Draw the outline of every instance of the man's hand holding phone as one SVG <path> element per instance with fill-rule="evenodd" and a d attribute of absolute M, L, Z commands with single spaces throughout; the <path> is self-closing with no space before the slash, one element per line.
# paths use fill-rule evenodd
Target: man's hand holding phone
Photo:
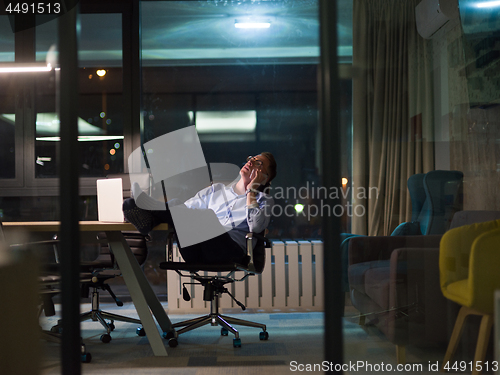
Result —
<path fill-rule="evenodd" d="M 251 188 L 256 189 L 261 185 L 265 185 L 268 179 L 268 175 L 267 175 L 261 171 L 257 170 L 258 169 L 253 169 L 251 173 L 250 178 L 251 179 L 250 184 Z"/>

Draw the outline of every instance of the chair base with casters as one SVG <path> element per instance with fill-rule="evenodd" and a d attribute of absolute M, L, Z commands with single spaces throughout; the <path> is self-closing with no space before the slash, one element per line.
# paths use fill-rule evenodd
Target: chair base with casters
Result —
<path fill-rule="evenodd" d="M 97 276 L 91 277 L 89 281 L 84 283 L 82 287 L 82 294 L 88 295 L 89 288 L 92 288 L 91 297 L 91 310 L 80 314 L 80 322 L 88 320 L 97 321 L 103 326 L 106 331 L 99 339 L 104 343 L 108 343 L 112 340 L 111 333 L 115 328 L 114 322 L 119 321 L 141 325 L 141 320 L 108 312 L 101 310 L 99 306 L 99 289 L 107 290 L 115 302 L 117 306 L 123 306 L 123 302 L 117 298 L 108 284 L 105 284 L 105 281 L 111 278 L 115 277 L 115 275 L 103 275 L 102 273 Z M 61 328 L 61 321 L 58 321 L 57 325 L 52 327 L 51 332 L 59 332 Z M 145 330 L 140 326 L 137 330 L 137 334 L 140 336 L 145 336 Z M 106 321 L 107 318 L 109 322 Z"/>
<path fill-rule="evenodd" d="M 87 298 L 91 293 L 91 310 L 87 312 L 80 314 L 80 321 L 90 320 L 99 322 L 105 328 L 106 332 L 100 338 L 103 343 L 109 343 L 112 339 L 110 334 L 115 328 L 114 321 L 120 321 L 142 325 L 140 320 L 107 312 L 100 310 L 99 305 L 99 289 L 106 290 L 114 300 L 117 306 L 123 306 L 123 302 L 118 299 L 106 281 L 121 275 L 121 271 L 117 267 L 113 254 L 107 243 L 105 233 L 100 233 L 97 237 L 101 244 L 98 256 L 94 261 L 88 261 L 80 262 L 80 268 L 81 270 L 80 279 L 82 291 L 82 298 Z M 139 264 L 144 264 L 147 257 L 148 251 L 146 242 L 148 238 L 135 231 L 124 231 L 122 233 L 126 241 Z M 53 332 L 60 332 L 61 328 L 61 321 L 50 330 Z M 145 332 L 143 328 L 139 327 L 136 332 L 140 336 L 144 336 Z M 106 322 L 108 318 L 110 322 Z"/>
<path fill-rule="evenodd" d="M 264 236 L 249 232 L 247 236 L 247 252 L 249 261 L 247 266 L 235 263 L 231 263 L 211 265 L 169 261 L 160 263 L 160 269 L 174 270 L 182 277 L 189 277 L 196 282 L 190 283 L 183 283 L 183 299 L 189 301 L 190 297 L 185 284 L 200 284 L 204 287 L 203 300 L 210 302 L 210 313 L 200 317 L 172 324 L 173 329 L 180 328 L 175 334 L 169 333 L 163 336 L 169 340 L 169 346 L 174 347 L 178 345 L 177 336 L 208 324 L 214 326 L 221 326 L 221 335 L 226 337 L 230 331 L 234 335 L 233 344 L 234 348 L 241 347 L 241 340 L 237 329 L 232 326 L 237 325 L 263 329 L 259 336 L 259 340 L 267 340 L 269 336 L 265 324 L 258 323 L 222 315 L 219 311 L 220 299 L 223 294 L 228 294 L 244 311 L 246 307 L 233 296 L 226 287 L 226 284 L 230 284 L 236 281 L 242 281 L 248 277 L 262 272 L 265 261 L 265 249 L 270 247 L 270 243 Z M 242 270 L 245 276 L 236 280 L 235 273 Z M 197 272 L 217 272 L 218 274 L 213 276 L 209 275 L 205 276 Z M 171 253 L 172 247 L 170 243 L 168 247 L 169 254 L 168 259 L 172 259 Z M 257 239 L 257 245 L 253 248 L 253 239 Z M 227 273 L 226 276 L 219 276 L 221 273 Z M 190 272 L 185 275 L 180 271 Z"/>
<path fill-rule="evenodd" d="M 229 331 L 234 334 L 233 347 L 241 347 L 241 341 L 238 330 L 232 326 L 232 324 L 263 329 L 258 336 L 262 340 L 267 340 L 269 336 L 265 324 L 258 323 L 240 319 L 220 314 L 219 309 L 219 302 L 222 294 L 226 293 L 245 311 L 245 306 L 240 302 L 235 299 L 225 286 L 227 284 L 236 281 L 230 277 L 206 276 L 199 276 L 198 274 L 190 276 L 204 286 L 204 300 L 210 302 L 210 313 L 207 315 L 173 324 L 172 328 L 184 327 L 176 331 L 177 335 L 190 331 L 208 324 L 215 326 L 221 326 L 221 336 L 227 336 Z M 176 338 L 172 338 L 168 341 L 170 346 L 176 346 L 177 342 Z M 183 295 L 185 300 L 189 300 L 189 296 L 187 291 L 184 286 Z"/>

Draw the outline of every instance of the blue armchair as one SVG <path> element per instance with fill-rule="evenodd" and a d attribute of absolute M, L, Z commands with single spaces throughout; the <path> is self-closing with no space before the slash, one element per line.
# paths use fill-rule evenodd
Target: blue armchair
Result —
<path fill-rule="evenodd" d="M 459 171 L 436 170 L 423 174 L 416 174 L 411 176 L 408 180 L 408 188 L 410 195 L 412 207 L 412 213 L 411 222 L 402 223 L 393 231 L 392 235 L 418 235 L 443 234 L 449 227 L 453 216 L 455 212 L 462 210 L 462 189 L 463 173 Z"/>
<path fill-rule="evenodd" d="M 413 175 L 409 178 L 407 183 L 412 205 L 412 213 L 411 222 L 402 223 L 393 231 L 392 236 L 444 234 L 449 229 L 454 213 L 462 210 L 462 187 L 463 173 L 459 171 L 453 171 L 437 170 L 422 174 L 417 174 Z M 349 244 L 354 237 L 360 236 L 348 233 L 342 233 L 340 247 L 342 259 L 342 291 L 349 292 L 348 268 Z M 382 237 L 387 239 L 388 243 L 399 243 L 396 241 L 411 241 L 408 239 L 389 239 Z M 367 239 L 368 243 L 373 242 L 375 248 L 380 244 L 376 238 L 374 239 Z M 427 241 L 426 239 L 414 240 L 417 241 Z M 434 241 L 428 238 L 428 241 Z"/>

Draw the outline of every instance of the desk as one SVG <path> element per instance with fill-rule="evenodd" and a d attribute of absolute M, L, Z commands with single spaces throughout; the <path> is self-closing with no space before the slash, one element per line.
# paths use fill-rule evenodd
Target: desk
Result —
<path fill-rule="evenodd" d="M 154 320 L 153 315 L 163 332 L 175 332 L 163 307 L 154 293 L 138 263 L 121 232 L 126 231 L 137 231 L 131 223 L 113 223 L 93 221 L 81 221 L 79 225 L 81 234 L 88 234 L 100 232 L 106 232 L 107 240 L 122 274 L 152 349 L 155 356 L 167 356 L 165 345 Z M 3 226 L 6 237 L 14 231 L 35 232 L 48 232 L 55 233 L 59 231 L 60 222 L 52 221 L 40 222 L 3 222 Z M 168 224 L 160 224 L 154 230 L 168 230 Z"/>

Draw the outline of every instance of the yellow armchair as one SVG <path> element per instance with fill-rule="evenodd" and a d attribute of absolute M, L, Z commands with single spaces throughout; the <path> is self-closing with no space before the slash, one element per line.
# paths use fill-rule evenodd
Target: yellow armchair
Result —
<path fill-rule="evenodd" d="M 451 359 L 457 347 L 462 332 L 466 317 L 470 315 L 481 315 L 482 319 L 475 354 L 475 363 L 484 360 L 493 322 L 494 298 L 495 289 L 500 289 L 500 220 L 471 224 L 450 230 L 444 234 L 440 244 L 439 266 L 440 270 L 440 282 L 443 295 L 447 298 L 462 305 L 444 358 L 442 370 L 446 370 L 446 365 Z M 480 366 L 474 366 L 472 374 L 481 374 Z"/>

